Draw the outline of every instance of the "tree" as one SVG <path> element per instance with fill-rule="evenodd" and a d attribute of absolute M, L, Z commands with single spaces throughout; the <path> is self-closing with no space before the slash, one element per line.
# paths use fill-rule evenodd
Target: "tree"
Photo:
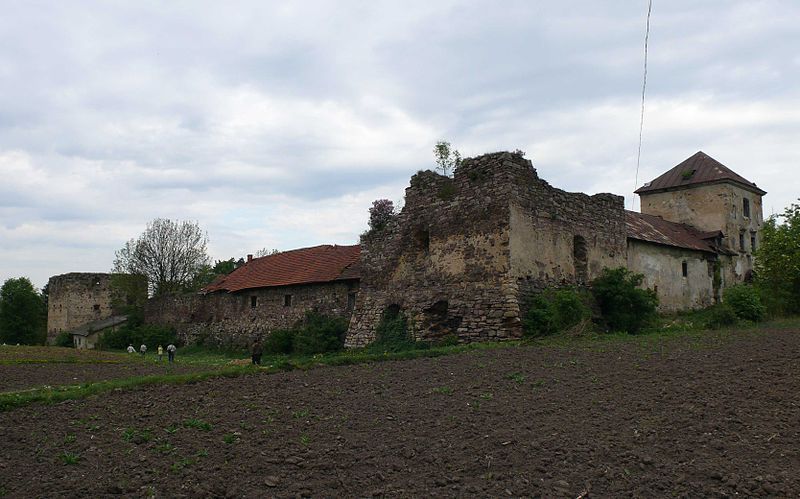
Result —
<path fill-rule="evenodd" d="M 46 337 L 46 313 L 41 296 L 36 290 L 29 279 L 25 277 L 7 279 L 0 289 L 0 343 L 43 344 Z"/>
<path fill-rule="evenodd" d="M 187 290 L 211 260 L 206 252 L 208 236 L 195 221 L 176 221 L 158 218 L 148 223 L 146 230 L 137 239 L 128 241 L 123 248 L 115 252 L 115 256 L 113 272 L 118 273 L 140 274 L 146 276 L 150 293 L 159 295 Z"/>
<path fill-rule="evenodd" d="M 435 145 L 433 149 L 437 165 L 436 170 L 443 175 L 447 176 L 459 166 L 462 160 L 461 156 L 458 150 L 451 147 L 450 143 L 446 141 L 438 141 Z"/>
<path fill-rule="evenodd" d="M 390 222 L 395 215 L 395 211 L 393 201 L 386 199 L 374 200 L 370 209 L 369 207 L 369 223 L 370 231 L 380 231 Z"/>
<path fill-rule="evenodd" d="M 764 224 L 760 245 L 755 254 L 756 282 L 757 286 L 765 291 L 762 295 L 772 313 L 800 313 L 800 204 L 791 204 L 782 215 L 770 217 Z M 784 218 L 783 223 L 778 224 L 778 218 Z"/>

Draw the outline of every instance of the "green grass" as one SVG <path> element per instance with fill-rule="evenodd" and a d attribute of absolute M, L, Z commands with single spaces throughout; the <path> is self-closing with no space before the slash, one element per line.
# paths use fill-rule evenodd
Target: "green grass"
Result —
<path fill-rule="evenodd" d="M 204 431 L 209 431 L 213 428 L 212 424 L 199 419 L 194 418 L 192 419 L 188 419 L 183 422 L 183 426 L 186 428 L 193 428 L 198 429 Z"/>
<path fill-rule="evenodd" d="M 80 461 L 81 457 L 79 453 L 76 453 L 65 451 L 60 455 L 61 460 L 64 465 L 75 465 Z"/>

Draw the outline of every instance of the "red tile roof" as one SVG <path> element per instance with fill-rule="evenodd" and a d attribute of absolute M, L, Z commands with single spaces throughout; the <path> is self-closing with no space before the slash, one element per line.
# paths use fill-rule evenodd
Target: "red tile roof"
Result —
<path fill-rule="evenodd" d="M 657 216 L 643 214 L 626 210 L 626 221 L 627 237 L 652 243 L 706 252 L 716 252 L 713 243 L 713 239 L 720 235 L 720 232 L 707 232 L 701 231 L 691 226 L 667 221 Z"/>
<path fill-rule="evenodd" d="M 206 293 L 221 291 L 235 292 L 239 290 L 267 287 L 328 282 L 350 279 L 358 279 L 358 264 L 360 252 L 360 245 L 349 246 L 322 245 L 313 247 L 293 250 L 253 259 L 231 273 L 216 280 L 201 290 Z"/>
<path fill-rule="evenodd" d="M 767 194 L 755 184 L 745 179 L 703 152 L 699 151 L 670 170 L 635 191 L 635 193 L 643 194 L 687 186 L 725 181 L 733 182 L 746 189 L 761 195 Z"/>

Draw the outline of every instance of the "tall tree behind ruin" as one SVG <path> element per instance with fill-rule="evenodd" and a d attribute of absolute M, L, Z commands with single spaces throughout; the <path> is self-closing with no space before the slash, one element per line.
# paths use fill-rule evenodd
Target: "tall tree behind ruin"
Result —
<path fill-rule="evenodd" d="M 206 252 L 208 237 L 195 221 L 176 221 L 158 218 L 149 222 L 146 229 L 137 239 L 126 242 L 124 247 L 115 252 L 113 272 L 117 273 L 140 274 L 147 277 L 149 291 L 153 296 L 183 291 L 190 287 L 197 274 L 210 263 L 210 259 Z"/>

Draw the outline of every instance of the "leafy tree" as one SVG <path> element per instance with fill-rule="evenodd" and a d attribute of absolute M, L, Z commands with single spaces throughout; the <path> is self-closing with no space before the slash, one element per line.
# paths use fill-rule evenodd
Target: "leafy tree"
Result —
<path fill-rule="evenodd" d="M 447 176 L 459 166 L 462 160 L 461 156 L 458 150 L 453 148 L 449 142 L 445 141 L 438 141 L 435 145 L 433 149 L 437 165 L 436 170 L 443 175 Z"/>
<path fill-rule="evenodd" d="M 197 291 L 208 285 L 220 276 L 229 274 L 240 266 L 233 257 L 228 260 L 217 260 L 213 266 L 207 264 L 203 265 L 199 268 L 191 282 L 184 288 L 188 291 Z"/>
<path fill-rule="evenodd" d="M 607 268 L 603 270 L 602 274 L 591 283 L 591 290 L 600 309 L 603 318 L 611 331 L 624 331 L 630 333 L 637 333 L 654 319 L 656 315 L 658 300 L 654 291 L 639 288 L 644 279 L 644 275 L 634 273 L 623 267 L 611 269 Z"/>
<path fill-rule="evenodd" d="M 46 337 L 46 310 L 41 296 L 36 290 L 29 279 L 25 277 L 7 279 L 0 289 L 0 342 L 6 343 L 37 344 L 43 343 Z"/>
<path fill-rule="evenodd" d="M 800 313 L 800 205 L 794 203 L 784 210 L 784 215 L 770 217 L 764 224 L 760 246 L 757 250 L 755 262 L 757 286 L 768 292 L 761 294 L 766 301 L 772 313 Z M 778 218 L 783 218 L 783 223 L 778 223 Z"/>
<path fill-rule="evenodd" d="M 370 217 L 369 222 L 370 231 L 381 231 L 390 222 L 395 215 L 395 210 L 393 202 L 387 199 L 374 200 L 369 210 Z"/>
<path fill-rule="evenodd" d="M 724 290 L 723 297 L 724 303 L 730 306 L 738 318 L 756 322 L 763 320 L 766 314 L 766 308 L 762 303 L 758 290 L 753 286 L 746 284 L 737 284 Z"/>
<path fill-rule="evenodd" d="M 208 240 L 207 234 L 193 221 L 176 221 L 159 218 L 149 222 L 146 229 L 137 239 L 128 241 L 123 248 L 115 252 L 113 273 L 141 274 L 147 277 L 149 291 L 154 295 L 158 295 L 186 290 L 191 287 L 210 260 L 206 252 Z"/>

